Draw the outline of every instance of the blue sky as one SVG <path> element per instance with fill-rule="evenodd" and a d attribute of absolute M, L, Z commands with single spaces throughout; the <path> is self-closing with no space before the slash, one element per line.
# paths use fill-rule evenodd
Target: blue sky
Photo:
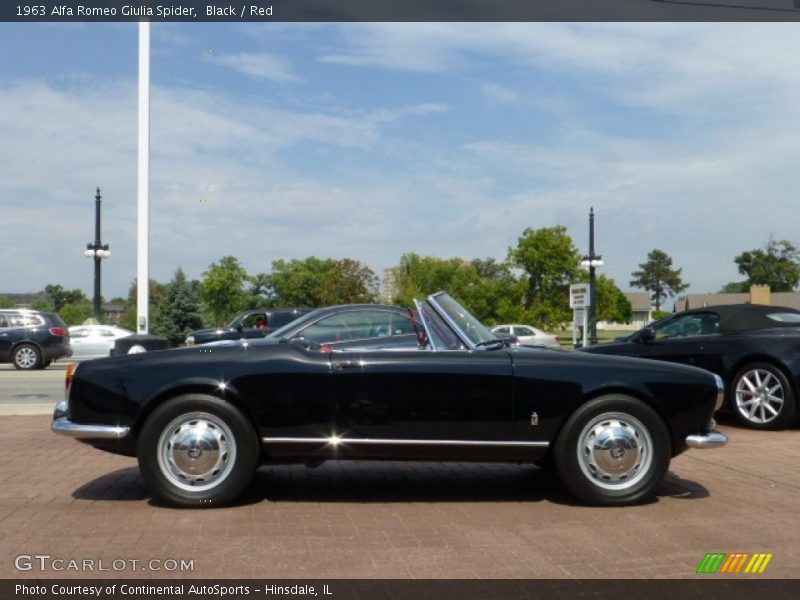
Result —
<path fill-rule="evenodd" d="M 250 273 L 269 271 L 270 261 L 311 256 L 353 257 L 380 273 L 407 252 L 448 257 L 503 259 L 524 229 L 564 225 L 581 251 L 587 251 L 589 206 L 596 208 L 596 247 L 606 261 L 603 270 L 627 291 L 630 275 L 655 247 L 670 254 L 694 292 L 715 291 L 738 276 L 732 257 L 776 238 L 799 242 L 796 191 L 800 182 L 800 37 L 796 24 L 710 23 L 651 24 L 453 23 L 280 24 L 158 23 L 152 26 L 151 277 L 166 283 L 179 265 L 193 278 L 226 254 L 238 256 Z M 111 244 L 112 257 L 104 263 L 103 296 L 125 295 L 136 274 L 137 25 L 133 24 L 1 24 L 0 32 L 0 187 L 3 257 L 0 267 L 0 293 L 38 291 L 51 282 L 92 293 L 92 267 L 82 251 L 93 238 L 94 189 L 103 192 L 103 241 Z"/>

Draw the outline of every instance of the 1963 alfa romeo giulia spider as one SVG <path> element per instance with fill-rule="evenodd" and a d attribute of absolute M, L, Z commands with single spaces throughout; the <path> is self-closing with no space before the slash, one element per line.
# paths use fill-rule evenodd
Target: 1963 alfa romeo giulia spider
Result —
<path fill-rule="evenodd" d="M 712 415 L 723 399 L 721 379 L 699 368 L 646 360 L 507 346 L 448 294 L 440 292 L 416 303 L 416 310 L 408 313 L 418 338 L 413 347 L 372 344 L 340 347 L 304 337 L 246 340 L 98 359 L 68 369 L 67 400 L 57 405 L 51 429 L 108 451 L 136 456 L 146 484 L 157 501 L 178 506 L 213 506 L 232 501 L 247 487 L 260 463 L 296 461 L 312 465 L 330 459 L 496 461 L 535 463 L 556 469 L 565 486 L 577 497 L 591 504 L 621 505 L 638 502 L 651 496 L 666 473 L 672 457 L 690 448 L 722 447 L 728 439 L 714 429 Z"/>

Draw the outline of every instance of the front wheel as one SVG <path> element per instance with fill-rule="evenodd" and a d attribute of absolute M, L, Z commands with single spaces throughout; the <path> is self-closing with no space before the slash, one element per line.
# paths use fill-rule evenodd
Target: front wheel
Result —
<path fill-rule="evenodd" d="M 651 496 L 667 472 L 671 455 L 671 441 L 665 424 L 655 411 L 636 399 L 623 395 L 613 394 L 594 399 L 578 409 L 567 421 L 556 441 L 554 452 L 556 468 L 562 482 L 579 499 L 593 505 L 624 505 L 639 502 Z"/>
<path fill-rule="evenodd" d="M 228 403 L 216 397 L 197 394 L 188 394 L 173 399 L 154 410 L 145 423 L 137 444 L 137 457 L 144 480 L 156 500 L 170 505 L 188 507 L 205 507 L 225 504 L 237 497 L 250 482 L 257 466 L 258 454 L 258 443 L 253 427 L 240 411 Z"/>
<path fill-rule="evenodd" d="M 749 427 L 757 429 L 779 429 L 790 425 L 795 421 L 796 409 L 794 393 L 787 379 L 779 369 L 767 363 L 753 363 L 740 370 L 734 378 L 731 387 L 731 404 L 738 420 Z"/>
<path fill-rule="evenodd" d="M 12 359 L 15 368 L 22 370 L 31 370 L 41 368 L 42 364 L 42 359 L 41 352 L 34 344 L 20 344 L 13 352 Z"/>

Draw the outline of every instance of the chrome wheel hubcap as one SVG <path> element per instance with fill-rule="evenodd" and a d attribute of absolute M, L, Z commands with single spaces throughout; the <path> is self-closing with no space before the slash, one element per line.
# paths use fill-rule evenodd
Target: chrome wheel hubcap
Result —
<path fill-rule="evenodd" d="M 194 412 L 183 415 L 173 420 L 163 431 L 158 441 L 158 455 L 159 467 L 170 483 L 184 490 L 203 491 L 215 487 L 229 475 L 235 462 L 236 448 L 233 435 L 226 423 L 214 415 L 202 412 Z"/>
<path fill-rule="evenodd" d="M 17 351 L 15 356 L 15 360 L 17 365 L 23 368 L 31 368 L 36 362 L 37 357 L 35 351 L 31 348 L 26 347 Z"/>
<path fill-rule="evenodd" d="M 646 475 L 652 462 L 653 443 L 645 426 L 637 419 L 625 413 L 612 412 L 602 414 L 591 420 L 583 429 L 579 437 L 577 448 L 580 468 L 590 481 L 602 488 L 612 490 L 626 489 L 636 484 Z"/>
<path fill-rule="evenodd" d="M 757 424 L 767 424 L 778 416 L 783 406 L 785 397 L 785 391 L 779 379 L 771 372 L 761 369 L 754 369 L 745 373 L 738 381 L 735 390 L 735 401 L 737 410 L 747 421 Z"/>

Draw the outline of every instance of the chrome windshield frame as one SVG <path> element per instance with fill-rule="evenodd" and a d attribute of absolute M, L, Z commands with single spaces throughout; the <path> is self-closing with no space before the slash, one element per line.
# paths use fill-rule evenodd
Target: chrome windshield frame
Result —
<path fill-rule="evenodd" d="M 425 330 L 425 337 L 426 341 L 431 347 L 431 351 L 437 351 L 437 349 L 432 336 L 431 335 L 431 329 L 428 324 L 423 310 L 422 309 L 422 301 L 418 300 L 415 297 L 414 302 L 420 322 Z"/>

